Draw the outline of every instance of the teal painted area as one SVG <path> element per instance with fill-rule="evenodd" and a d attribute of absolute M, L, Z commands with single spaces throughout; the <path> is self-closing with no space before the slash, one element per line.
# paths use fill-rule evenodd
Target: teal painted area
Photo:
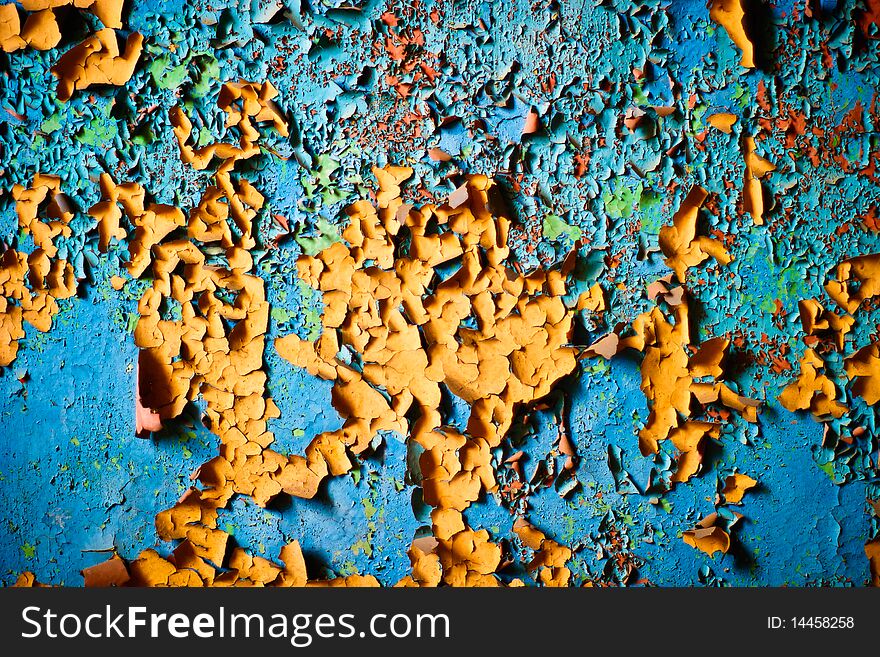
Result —
<path fill-rule="evenodd" d="M 768 34 L 758 45 L 767 65 L 747 72 L 726 33 L 710 22 L 704 1 L 510 3 L 502 16 L 497 3 L 426 1 L 415 14 L 407 3 L 366 0 L 351 12 L 330 1 L 287 2 L 276 15 L 270 2 L 145 2 L 132 3 L 126 27 L 146 35 L 144 56 L 125 87 L 95 87 L 60 105 L 49 70 L 58 52 L 0 53 L 0 238 L 5 246 L 33 247 L 18 229 L 9 190 L 39 172 L 56 173 L 77 208 L 73 234 L 60 248 L 82 279 L 79 297 L 64 303 L 50 334 L 28 330 L 15 363 L 0 374 L 0 575 L 6 584 L 27 569 L 46 582 L 78 584 L 80 569 L 104 559 L 110 547 L 129 557 L 157 544 L 152 518 L 185 491 L 193 470 L 216 453 L 217 444 L 193 407 L 189 421 L 146 440 L 133 437 L 135 347 L 131 335 L 143 281 L 115 292 L 107 281 L 127 258 L 124 244 L 99 257 L 96 232 L 85 210 L 99 200 L 99 174 L 143 184 L 154 201 L 192 208 L 211 176 L 181 164 L 167 112 L 178 103 L 192 116 L 199 144 L 232 138 L 215 103 L 224 80 L 272 80 L 292 126 L 289 139 L 272 134 L 245 174 L 267 199 L 254 255 L 273 307 L 269 338 L 294 332 L 314 340 L 320 330 L 321 297 L 296 278 L 295 259 L 341 239 L 345 205 L 370 194 L 374 164 L 407 164 L 416 170 L 410 200 L 441 199 L 456 187 L 459 173 L 483 173 L 497 180 L 516 220 L 509 241 L 523 270 L 558 263 L 581 241 L 576 287 L 583 291 L 597 280 L 608 293 L 609 311 L 598 324 L 585 317 L 575 337 L 583 345 L 650 308 L 645 286 L 669 272 L 658 253 L 658 236 L 693 183 L 711 193 L 700 226 L 730 237 L 731 266 L 705 263 L 688 274 L 695 337 L 737 336 L 730 377 L 741 393 L 767 401 L 757 427 L 734 418 L 708 452 L 703 473 L 669 492 L 651 492 L 649 484 L 670 476 L 671 449 L 648 459 L 639 453 L 636 437 L 648 414 L 634 354 L 607 362 L 585 360 L 542 410 L 528 411 L 495 456 L 498 463 L 522 449 L 526 473 L 562 461 L 552 447 L 564 419 L 580 459 L 573 479 L 531 489 L 529 518 L 550 536 L 575 548 L 574 580 L 667 585 L 863 585 L 870 577 L 862 546 L 879 528 L 866 500 L 878 499 L 876 410 L 853 398 L 836 355 L 829 356 L 853 409 L 844 422 L 867 429 L 863 438 L 839 453 L 822 447 L 823 427 L 806 413 L 790 414 L 774 398 L 795 373 L 771 371 L 768 358 L 779 356 L 795 367 L 803 348 L 796 301 L 822 295 L 827 275 L 842 258 L 880 251 L 878 234 L 861 226 L 861 218 L 880 203 L 875 97 L 880 75 L 880 48 L 857 27 L 859 2 L 846 0 L 830 15 L 806 18 L 799 3 L 779 2 L 763 16 Z M 272 558 L 288 540 L 300 540 L 315 575 L 372 573 L 388 585 L 409 572 L 406 551 L 413 536 L 425 533 L 426 517 L 410 502 L 416 489 L 403 444 L 390 437 L 350 475 L 328 481 L 315 500 L 281 500 L 264 510 L 241 498 L 222 512 L 222 525 L 250 552 Z M 283 413 L 272 425 L 278 451 L 299 454 L 313 437 L 342 423 L 330 403 L 330 386 L 281 360 L 270 346 L 265 354 L 269 393 Z M 746 495 L 730 554 L 712 559 L 686 545 L 679 536 L 712 510 L 719 477 L 735 468 L 758 479 L 761 487 Z M 743 175 L 741 137 L 759 132 L 758 151 L 778 166 L 764 181 L 770 203 L 761 227 L 739 206 Z M 508 539 L 514 518 L 500 497 L 489 496 L 466 512 L 471 525 Z M 877 309 L 862 309 L 846 352 L 876 340 Z M 739 116 L 731 136 L 708 128 L 707 116 L 726 110 Z M 92 29 L 88 17 L 65 33 L 64 50 Z M 463 425 L 467 405 L 453 399 L 446 410 L 449 423 Z M 532 109 L 541 117 L 537 132 L 521 134 Z M 803 118 L 810 129 L 799 135 L 782 124 Z M 844 122 L 858 102 L 864 110 L 857 126 Z M 406 38 L 403 60 L 385 47 Z M 447 163 L 429 158 L 432 147 L 453 156 Z M 517 561 L 503 577 L 527 576 Z M 400 19 L 395 28 L 380 19 L 386 10 Z"/>

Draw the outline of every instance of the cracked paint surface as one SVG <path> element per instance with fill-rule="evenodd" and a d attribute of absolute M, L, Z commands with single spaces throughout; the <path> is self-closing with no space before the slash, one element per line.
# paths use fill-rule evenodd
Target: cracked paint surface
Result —
<path fill-rule="evenodd" d="M 872 1 L 525 3 L 390 1 L 141 2 L 117 14 L 112 3 L 27 1 L 0 5 L 0 360 L 1 575 L 5 583 L 235 585 L 867 585 L 880 579 L 878 456 L 880 237 L 876 131 L 880 27 Z"/>

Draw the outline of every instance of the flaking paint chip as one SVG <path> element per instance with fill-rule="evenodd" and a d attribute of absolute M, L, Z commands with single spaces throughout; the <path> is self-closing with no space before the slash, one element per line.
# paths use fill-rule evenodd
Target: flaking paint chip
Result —
<path fill-rule="evenodd" d="M 116 32 L 110 28 L 104 28 L 66 52 L 50 70 L 58 79 L 57 95 L 62 102 L 69 100 L 75 91 L 102 84 L 117 86 L 124 85 L 132 76 L 142 50 L 143 36 L 135 31 L 127 37 L 123 51 L 119 47 Z"/>
<path fill-rule="evenodd" d="M 723 27 L 731 39 L 742 52 L 740 64 L 747 68 L 754 68 L 755 64 L 754 57 L 754 44 L 746 32 L 745 9 L 745 0 L 709 0 L 709 13 L 712 20 Z"/>
<path fill-rule="evenodd" d="M 706 190 L 701 187 L 694 185 L 690 190 L 678 210 L 673 216 L 672 226 L 663 226 L 659 233 L 659 242 L 661 250 L 666 257 L 666 263 L 673 270 L 680 281 L 684 283 L 687 269 L 703 262 L 711 256 L 722 264 L 728 264 L 732 258 L 719 240 L 704 236 L 697 236 L 697 222 L 699 210 L 708 196 Z"/>

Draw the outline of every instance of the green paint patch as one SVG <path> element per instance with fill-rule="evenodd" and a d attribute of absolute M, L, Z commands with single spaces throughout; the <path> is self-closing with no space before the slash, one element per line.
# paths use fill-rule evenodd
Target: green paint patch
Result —
<path fill-rule="evenodd" d="M 834 466 L 833 462 L 828 462 L 823 464 L 818 464 L 817 462 L 817 467 L 829 477 L 832 481 L 836 481 L 836 478 L 834 470 Z"/>
<path fill-rule="evenodd" d="M 193 56 L 191 60 L 195 70 L 193 77 L 193 83 L 188 95 L 196 98 L 200 98 L 208 95 L 211 90 L 211 82 L 220 78 L 220 66 L 217 60 L 212 53 L 206 52 Z"/>
<path fill-rule="evenodd" d="M 321 333 L 321 316 L 320 295 L 317 291 L 298 278 L 295 282 L 302 299 L 303 327 L 306 333 L 306 339 L 313 341 L 317 339 Z"/>
<path fill-rule="evenodd" d="M 312 256 L 316 255 L 329 246 L 341 240 L 341 235 L 338 226 L 334 225 L 324 218 L 319 216 L 314 224 L 319 234 L 315 236 L 303 236 L 299 235 L 294 238 L 296 242 L 300 245 L 304 253 Z"/>
<path fill-rule="evenodd" d="M 180 64 L 176 66 L 171 66 L 171 58 L 167 55 L 163 55 L 153 60 L 148 67 L 148 71 L 157 87 L 166 90 L 171 90 L 179 88 L 187 76 L 187 67 L 185 63 Z"/>
<path fill-rule="evenodd" d="M 770 278 L 772 284 L 765 287 L 766 292 L 760 300 L 760 308 L 767 313 L 776 313 L 776 299 L 782 303 L 783 309 L 789 309 L 796 308 L 798 300 L 810 296 L 810 291 L 801 272 L 797 268 L 790 266 L 776 272 Z"/>
<path fill-rule="evenodd" d="M 663 199 L 659 194 L 651 190 L 643 190 L 639 198 L 639 208 L 641 212 L 641 224 L 644 232 L 651 235 L 658 235 L 663 222 L 660 211 Z"/>
<path fill-rule="evenodd" d="M 199 131 L 197 136 L 196 143 L 196 147 L 202 147 L 212 143 L 216 141 L 216 140 L 211 132 L 208 128 L 203 126 Z"/>
<path fill-rule="evenodd" d="M 352 552 L 356 555 L 362 553 L 369 557 L 373 555 L 373 547 L 369 541 L 365 538 L 358 541 L 351 546 Z"/>
<path fill-rule="evenodd" d="M 550 240 L 558 240 L 562 235 L 572 241 L 578 240 L 582 235 L 582 231 L 579 227 L 568 224 L 560 217 L 556 215 L 550 214 L 544 218 L 543 225 L 543 231 L 544 237 Z"/>
<path fill-rule="evenodd" d="M 41 130 L 46 133 L 50 134 L 60 129 L 62 124 L 60 115 L 56 112 L 42 122 L 41 126 Z"/>
<path fill-rule="evenodd" d="M 737 101 L 741 109 L 745 109 L 751 102 L 751 94 L 748 87 L 742 86 L 737 82 L 734 87 L 735 90 L 732 96 L 732 100 Z"/>
<path fill-rule="evenodd" d="M 104 102 L 93 116 L 90 122 L 85 124 L 75 137 L 75 140 L 85 145 L 97 148 L 110 148 L 114 140 L 118 135 L 118 130 L 115 119 L 110 115 L 113 105 L 109 102 Z"/>
<path fill-rule="evenodd" d="M 610 364 L 605 359 L 601 359 L 596 361 L 595 363 L 588 366 L 584 367 L 584 369 L 587 373 L 599 375 L 604 374 L 610 370 Z"/>
<path fill-rule="evenodd" d="M 342 164 L 330 154 L 321 154 L 316 157 L 316 167 L 301 178 L 300 182 L 307 197 L 313 199 L 320 195 L 323 202 L 330 203 L 340 200 L 344 197 L 338 186 L 339 177 L 335 175 Z"/>
<path fill-rule="evenodd" d="M 694 132 L 701 132 L 705 127 L 703 120 L 703 118 L 708 109 L 708 105 L 699 102 L 692 110 L 692 122 L 691 127 Z"/>
<path fill-rule="evenodd" d="M 286 309 L 282 307 L 278 306 L 273 306 L 270 315 L 276 322 L 280 323 L 284 323 L 290 320 L 291 316 L 290 312 Z"/>
<path fill-rule="evenodd" d="M 626 219 L 630 217 L 637 206 L 643 190 L 642 182 L 638 184 L 634 187 L 631 187 L 627 180 L 618 177 L 615 181 L 613 190 L 604 194 L 603 199 L 606 214 L 610 217 Z"/>

